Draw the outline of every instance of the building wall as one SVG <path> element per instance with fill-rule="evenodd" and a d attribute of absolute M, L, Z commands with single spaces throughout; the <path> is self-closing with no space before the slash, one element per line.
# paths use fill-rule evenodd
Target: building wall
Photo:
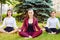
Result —
<path fill-rule="evenodd" d="M 53 4 L 53 7 L 56 11 L 60 11 L 60 0 L 52 0 Z"/>

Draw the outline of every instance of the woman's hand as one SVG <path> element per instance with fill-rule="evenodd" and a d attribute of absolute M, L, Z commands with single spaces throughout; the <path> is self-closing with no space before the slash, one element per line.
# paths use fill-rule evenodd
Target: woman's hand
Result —
<path fill-rule="evenodd" d="M 18 28 L 18 32 L 21 32 L 21 30 L 22 29 Z"/>
<path fill-rule="evenodd" d="M 18 31 L 21 32 L 20 28 Z"/>

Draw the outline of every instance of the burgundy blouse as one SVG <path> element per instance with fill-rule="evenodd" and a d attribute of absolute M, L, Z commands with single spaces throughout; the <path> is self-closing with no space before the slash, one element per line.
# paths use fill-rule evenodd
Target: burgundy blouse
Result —
<path fill-rule="evenodd" d="M 35 32 L 37 27 L 38 30 L 42 30 L 41 29 L 38 25 L 38 21 L 34 16 L 33 21 L 33 28 Z M 22 32 L 23 30 L 26 31 L 27 31 L 28 27 L 28 18 L 25 18 L 23 24 L 23 26 L 21 28 Z"/>

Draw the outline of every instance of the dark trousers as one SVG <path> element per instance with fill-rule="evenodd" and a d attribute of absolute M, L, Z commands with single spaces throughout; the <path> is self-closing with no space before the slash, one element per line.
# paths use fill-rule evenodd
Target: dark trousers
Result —
<path fill-rule="evenodd" d="M 6 27 L 4 30 L 8 32 L 10 32 L 14 30 L 14 28 L 12 27 Z"/>
<path fill-rule="evenodd" d="M 46 32 L 50 33 L 53 32 L 60 33 L 60 29 L 52 28 L 45 27 L 46 31 Z"/>

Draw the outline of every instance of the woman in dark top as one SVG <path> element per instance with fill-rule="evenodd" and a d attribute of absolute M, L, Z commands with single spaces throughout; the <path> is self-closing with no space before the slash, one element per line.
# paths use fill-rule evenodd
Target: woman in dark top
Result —
<path fill-rule="evenodd" d="M 27 32 L 34 32 L 33 25 L 29 23 L 28 26 Z"/>
<path fill-rule="evenodd" d="M 27 16 L 24 20 L 24 21 L 23 25 L 21 29 L 19 29 L 19 35 L 24 37 L 27 38 L 33 38 L 38 36 L 42 34 L 42 31 L 38 25 L 38 21 L 34 16 L 34 12 L 31 8 L 30 10 L 28 10 L 26 14 L 27 14 Z"/>

